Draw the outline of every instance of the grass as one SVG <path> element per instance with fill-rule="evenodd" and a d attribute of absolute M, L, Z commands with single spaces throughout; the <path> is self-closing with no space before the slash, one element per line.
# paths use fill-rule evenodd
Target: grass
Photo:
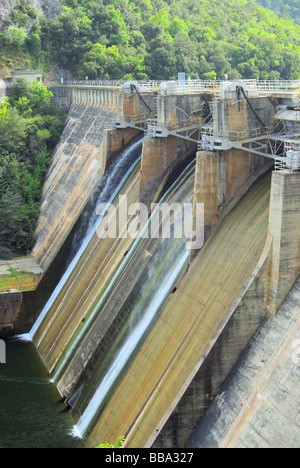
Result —
<path fill-rule="evenodd" d="M 22 291 L 31 290 L 35 289 L 37 283 L 36 279 L 36 275 L 32 274 L 26 274 L 18 272 L 15 268 L 9 267 L 10 275 L 6 275 L 0 276 L 0 292 L 9 292 L 13 289 L 14 290 Z"/>

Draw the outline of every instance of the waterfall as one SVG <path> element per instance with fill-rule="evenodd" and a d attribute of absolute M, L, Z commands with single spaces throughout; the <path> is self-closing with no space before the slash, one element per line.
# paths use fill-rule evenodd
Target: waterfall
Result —
<path fill-rule="evenodd" d="M 94 235 L 95 235 L 97 228 L 103 217 L 96 215 L 96 207 L 101 203 L 112 203 L 116 197 L 132 171 L 141 157 L 142 142 L 138 141 L 133 144 L 124 151 L 114 164 L 111 165 L 104 176 L 97 191 L 99 195 L 94 211 L 84 216 L 89 218 L 88 223 L 85 223 L 85 234 L 82 240 L 82 234 L 74 238 L 77 244 L 75 254 L 67 269 L 44 307 L 29 333 L 29 338 L 32 340 L 41 324 L 63 288 Z"/>
<path fill-rule="evenodd" d="M 133 352 L 137 347 L 144 334 L 148 328 L 156 314 L 170 293 L 176 281 L 188 259 L 189 253 L 186 248 L 176 260 L 175 264 L 166 277 L 149 304 L 138 323 L 133 327 L 126 340 L 118 351 L 104 377 L 74 429 L 74 435 L 79 433 L 84 435 L 106 396 L 122 370 L 130 358 Z"/>

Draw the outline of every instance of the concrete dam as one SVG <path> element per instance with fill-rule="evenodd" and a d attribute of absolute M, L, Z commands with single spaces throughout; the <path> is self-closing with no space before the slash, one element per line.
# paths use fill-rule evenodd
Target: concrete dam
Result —
<path fill-rule="evenodd" d="M 95 447 L 102 442 L 114 443 L 120 436 L 125 436 L 124 448 L 243 447 L 296 447 L 300 445 L 299 408 L 299 361 L 300 187 L 300 82 L 258 82 L 254 80 L 233 82 L 211 82 L 189 80 L 183 82 L 72 82 L 51 87 L 56 105 L 68 109 L 68 118 L 45 182 L 35 245 L 31 257 L 0 263 L 0 337 L 26 335 L 34 344 L 74 422 L 74 436 L 80 436 L 86 447 Z"/>

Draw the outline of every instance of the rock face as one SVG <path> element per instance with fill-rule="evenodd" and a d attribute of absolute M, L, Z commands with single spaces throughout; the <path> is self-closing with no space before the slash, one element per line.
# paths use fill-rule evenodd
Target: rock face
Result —
<path fill-rule="evenodd" d="M 20 0 L 22 4 L 29 4 L 34 7 L 43 12 L 47 18 L 51 18 L 59 14 L 61 10 L 61 0 Z M 11 11 L 17 4 L 17 0 L 1 0 L 0 7 L 0 24 L 9 16 Z"/>
<path fill-rule="evenodd" d="M 13 9 L 17 2 L 17 0 L 2 0 L 1 4 L 0 5 L 0 23 L 4 20 L 9 16 L 11 10 Z"/>

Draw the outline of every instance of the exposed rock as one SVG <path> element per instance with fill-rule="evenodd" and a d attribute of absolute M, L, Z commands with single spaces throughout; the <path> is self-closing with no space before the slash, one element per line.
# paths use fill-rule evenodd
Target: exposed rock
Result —
<path fill-rule="evenodd" d="M 32 7 L 34 7 L 43 12 L 47 18 L 51 18 L 57 16 L 61 10 L 61 0 L 20 0 L 21 4 L 28 4 Z M 12 9 L 17 5 L 17 0 L 1 0 L 0 7 L 0 24 L 6 19 L 8 18 L 10 14 Z"/>

